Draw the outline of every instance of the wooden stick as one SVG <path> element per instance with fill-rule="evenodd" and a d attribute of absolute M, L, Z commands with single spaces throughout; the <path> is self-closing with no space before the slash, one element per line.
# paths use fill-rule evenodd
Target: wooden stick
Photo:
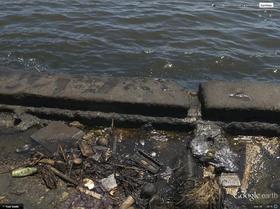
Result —
<path fill-rule="evenodd" d="M 75 185 L 76 187 L 78 184 L 76 181 L 65 175 L 58 170 L 51 166 L 48 166 L 49 169 L 54 172 L 54 174 L 58 176 L 62 179 Z"/>

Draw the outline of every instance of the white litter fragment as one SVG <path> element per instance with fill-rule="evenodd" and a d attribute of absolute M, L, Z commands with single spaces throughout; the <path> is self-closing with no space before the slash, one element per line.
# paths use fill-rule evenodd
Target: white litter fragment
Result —
<path fill-rule="evenodd" d="M 94 182 L 93 181 L 93 180 L 86 178 L 84 179 L 83 180 L 83 185 L 90 190 L 92 190 L 95 186 Z"/>
<path fill-rule="evenodd" d="M 112 174 L 106 178 L 101 179 L 101 183 L 103 187 L 106 191 L 110 191 L 118 186 L 117 185 L 117 184 L 114 174 Z"/>

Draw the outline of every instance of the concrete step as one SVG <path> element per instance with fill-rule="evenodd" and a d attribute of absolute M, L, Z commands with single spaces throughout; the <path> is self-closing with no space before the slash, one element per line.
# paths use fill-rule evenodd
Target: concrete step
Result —
<path fill-rule="evenodd" d="M 254 121 L 271 122 L 280 123 L 280 85 L 274 84 L 259 83 L 257 82 L 254 83 L 245 81 L 239 82 L 210 81 L 200 85 L 199 95 L 202 107 L 202 114 L 203 118 L 208 120 L 229 121 Z"/>
<path fill-rule="evenodd" d="M 160 79 L 144 78 L 105 77 L 84 75 L 83 76 L 71 75 L 55 75 L 43 73 L 29 73 L 10 70 L 0 70 L 0 103 L 5 104 L 37 107 L 60 108 L 74 110 L 112 112 L 128 114 L 139 114 L 149 116 L 166 116 L 182 118 L 186 117 L 190 104 L 187 91 L 182 87 L 173 81 Z"/>

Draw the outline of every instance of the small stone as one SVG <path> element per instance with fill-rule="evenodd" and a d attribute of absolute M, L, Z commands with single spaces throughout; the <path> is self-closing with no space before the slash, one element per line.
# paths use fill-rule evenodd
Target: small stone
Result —
<path fill-rule="evenodd" d="M 92 130 L 87 133 L 82 137 L 83 139 L 88 141 L 93 139 L 95 134 L 94 131 L 95 130 Z"/>
<path fill-rule="evenodd" d="M 156 188 L 154 184 L 150 183 L 148 183 L 144 185 L 141 192 L 141 196 L 144 198 L 149 198 L 153 196 L 156 192 Z"/>
<path fill-rule="evenodd" d="M 80 165 L 82 163 L 82 159 L 80 158 L 75 158 L 74 157 L 73 162 L 75 165 Z"/>
<path fill-rule="evenodd" d="M 280 181 L 278 180 L 279 181 L 275 181 L 270 184 L 270 186 L 271 190 L 275 192 L 279 192 L 280 190 Z"/>
<path fill-rule="evenodd" d="M 82 124 L 78 121 L 74 121 L 69 124 L 69 125 L 75 127 L 80 128 L 84 128 L 84 125 Z"/>
<path fill-rule="evenodd" d="M 108 146 L 109 142 L 107 138 L 103 137 L 102 137 L 98 139 L 97 144 L 103 146 Z"/>
<path fill-rule="evenodd" d="M 88 141 L 83 140 L 79 143 L 79 147 L 81 151 L 81 152 L 84 157 L 88 157 L 93 156 L 94 153 L 92 148 L 90 144 L 88 143 L 86 142 Z"/>
<path fill-rule="evenodd" d="M 101 183 L 103 187 L 106 191 L 110 191 L 115 188 L 117 187 L 116 179 L 115 178 L 114 174 L 112 174 L 106 178 L 101 179 Z"/>
<path fill-rule="evenodd" d="M 61 196 L 60 201 L 62 201 L 66 200 L 69 195 L 69 193 L 64 191 Z"/>
<path fill-rule="evenodd" d="M 13 127 L 15 122 L 15 119 L 12 114 L 8 113 L 0 113 L 0 127 L 9 128 Z"/>
<path fill-rule="evenodd" d="M 215 177 L 215 167 L 212 165 L 208 165 L 210 166 L 205 167 L 203 171 L 203 178 L 204 178 L 211 177 L 209 178 Z"/>
<path fill-rule="evenodd" d="M 40 119 L 32 115 L 28 114 L 22 114 L 18 115 L 18 117 L 19 121 L 20 119 L 20 123 L 16 125 L 16 129 L 21 130 L 19 131 L 24 131 L 29 129 L 30 128 L 40 124 Z"/>

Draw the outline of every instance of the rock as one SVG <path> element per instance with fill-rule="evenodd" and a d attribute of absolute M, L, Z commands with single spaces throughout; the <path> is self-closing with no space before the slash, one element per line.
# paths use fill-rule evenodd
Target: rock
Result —
<path fill-rule="evenodd" d="M 10 128 L 14 127 L 15 121 L 15 119 L 12 113 L 8 113 L 2 112 L 4 113 L 0 113 L 0 127 L 6 128 Z"/>
<path fill-rule="evenodd" d="M 204 167 L 203 172 L 203 178 L 208 178 L 206 177 L 214 178 L 215 176 L 215 167 L 212 165 L 208 165 L 210 166 Z"/>
<path fill-rule="evenodd" d="M 69 124 L 69 125 L 77 128 L 85 128 L 83 127 L 85 126 L 78 121 L 74 121 Z"/>
<path fill-rule="evenodd" d="M 92 148 L 91 146 L 87 141 L 83 140 L 80 142 L 79 143 L 79 147 L 83 156 L 86 157 L 94 156 L 93 155 L 94 153 Z"/>
<path fill-rule="evenodd" d="M 156 193 L 156 189 L 155 185 L 151 183 L 148 183 L 144 185 L 141 191 L 141 197 L 144 198 L 150 198 Z"/>
<path fill-rule="evenodd" d="M 95 133 L 95 131 L 93 130 L 91 130 L 85 134 L 82 138 L 85 140 L 89 141 L 94 139 Z"/>
<path fill-rule="evenodd" d="M 275 192 L 279 192 L 280 190 L 280 181 L 278 180 L 275 181 L 270 184 L 270 189 Z"/>
<path fill-rule="evenodd" d="M 19 121 L 20 121 L 19 124 L 16 125 L 16 129 L 22 131 L 28 130 L 28 129 L 32 127 L 40 124 L 40 119 L 32 115 L 24 113 L 21 113 L 17 116 Z"/>
<path fill-rule="evenodd" d="M 75 165 L 80 165 L 82 163 L 82 159 L 80 158 L 75 158 L 74 157 L 73 162 Z"/>
<path fill-rule="evenodd" d="M 101 183 L 103 187 L 106 191 L 110 191 L 115 188 L 117 187 L 116 179 L 115 178 L 114 174 L 112 174 L 106 178 L 101 179 Z"/>
<path fill-rule="evenodd" d="M 58 145 L 63 145 L 67 146 L 72 147 L 73 144 L 84 135 L 83 131 L 75 127 L 70 127 L 65 124 L 62 122 L 51 122 L 49 125 L 39 130 L 32 135 L 31 136 L 32 139 L 44 147 L 49 151 L 52 153 L 56 152 L 57 150 Z"/>
<path fill-rule="evenodd" d="M 236 153 L 232 152 L 229 146 L 227 139 L 223 135 L 222 128 L 212 122 L 204 122 L 200 121 L 197 125 L 197 128 L 195 132 L 195 136 L 191 143 L 191 149 L 193 154 L 203 162 L 207 162 L 213 165 L 218 168 L 224 169 L 225 171 L 232 172 L 237 172 L 238 168 L 237 164 L 238 156 Z"/>
<path fill-rule="evenodd" d="M 103 137 L 102 137 L 98 139 L 97 144 L 103 146 L 108 146 L 109 142 L 107 138 Z"/>

